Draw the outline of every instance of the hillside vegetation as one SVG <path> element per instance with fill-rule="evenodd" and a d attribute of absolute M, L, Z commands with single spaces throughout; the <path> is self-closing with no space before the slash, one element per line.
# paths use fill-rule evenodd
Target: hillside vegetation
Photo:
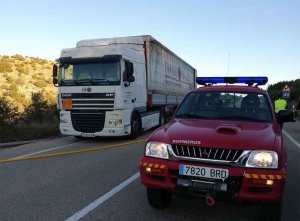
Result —
<path fill-rule="evenodd" d="M 59 118 L 55 100 L 57 90 L 52 84 L 52 66 L 54 62 L 32 57 L 24 57 L 18 54 L 14 56 L 0 56 L 0 138 L 0 142 L 7 142 L 23 140 L 28 140 L 41 138 L 59 134 Z"/>
<path fill-rule="evenodd" d="M 23 112 L 26 106 L 30 105 L 32 93 L 42 92 L 43 95 L 49 104 L 55 103 L 55 99 L 57 90 L 52 84 L 52 67 L 54 62 L 43 59 L 31 57 L 24 57 L 21 55 L 16 54 L 15 56 L 0 56 L 0 97 L 4 97 L 15 107 L 17 107 L 18 111 Z"/>

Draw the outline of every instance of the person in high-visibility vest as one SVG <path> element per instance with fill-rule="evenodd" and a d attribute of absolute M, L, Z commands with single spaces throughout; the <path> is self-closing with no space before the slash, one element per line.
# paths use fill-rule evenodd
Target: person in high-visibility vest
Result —
<path fill-rule="evenodd" d="M 286 100 L 279 98 L 277 101 L 276 99 L 274 103 L 275 109 L 275 113 L 277 113 L 281 110 L 287 109 L 286 108 L 287 104 Z"/>

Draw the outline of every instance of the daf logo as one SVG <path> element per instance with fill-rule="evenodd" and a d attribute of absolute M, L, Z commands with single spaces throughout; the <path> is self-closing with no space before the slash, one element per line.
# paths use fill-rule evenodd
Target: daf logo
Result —
<path fill-rule="evenodd" d="M 71 97 L 73 95 L 71 94 L 61 94 L 62 97 Z"/>
<path fill-rule="evenodd" d="M 105 94 L 105 97 L 113 97 L 115 95 L 112 93 L 109 93 Z"/>
<path fill-rule="evenodd" d="M 83 93 L 87 93 L 88 91 L 88 93 L 92 91 L 93 90 L 89 87 L 85 88 L 82 88 L 82 91 Z"/>

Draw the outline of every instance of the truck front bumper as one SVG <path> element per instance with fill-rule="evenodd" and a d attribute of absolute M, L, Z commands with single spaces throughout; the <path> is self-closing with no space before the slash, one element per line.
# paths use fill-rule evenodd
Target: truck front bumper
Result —
<path fill-rule="evenodd" d="M 285 168 L 276 170 L 266 169 L 259 169 L 235 167 L 220 165 L 189 162 L 184 162 L 185 165 L 189 165 L 207 167 L 211 167 L 229 170 L 229 177 L 224 180 L 228 188 L 226 196 L 236 201 L 263 202 L 261 203 L 270 202 L 277 202 L 281 200 L 285 182 L 286 172 Z M 191 180 L 195 178 L 188 176 L 179 176 L 179 166 L 183 162 L 165 160 L 148 157 L 142 157 L 140 161 L 140 173 L 141 181 L 145 186 L 153 188 L 165 189 L 175 192 L 183 190 L 178 185 L 178 180 Z M 192 188 L 187 187 L 185 193 L 190 194 L 194 193 Z M 212 193 L 203 191 L 202 194 L 207 192 Z"/>
<path fill-rule="evenodd" d="M 85 133 L 76 131 L 73 127 L 68 127 L 60 126 L 60 131 L 62 135 L 74 136 L 91 137 L 103 137 L 108 136 L 106 137 L 113 136 L 124 136 L 128 135 L 131 128 L 130 126 L 110 128 L 103 128 L 103 130 L 99 132 L 91 133 Z"/>

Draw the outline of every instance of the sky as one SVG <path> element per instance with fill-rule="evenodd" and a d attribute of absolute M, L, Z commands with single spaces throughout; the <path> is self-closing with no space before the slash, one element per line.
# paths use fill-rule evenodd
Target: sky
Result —
<path fill-rule="evenodd" d="M 75 47 L 76 42 L 85 39 L 91 39 L 143 35 L 147 34 L 151 35 L 175 53 L 197 69 L 198 76 L 251 76 L 267 76 L 272 84 L 280 81 L 300 79 L 300 0 L 295 1 L 269 0 L 250 0 L 246 1 L 236 0 L 130 0 L 65 0 L 61 1 L 33 0 L 0 0 L 0 55 L 13 55 L 17 54 L 54 60 L 59 57 L 61 49 Z"/>

